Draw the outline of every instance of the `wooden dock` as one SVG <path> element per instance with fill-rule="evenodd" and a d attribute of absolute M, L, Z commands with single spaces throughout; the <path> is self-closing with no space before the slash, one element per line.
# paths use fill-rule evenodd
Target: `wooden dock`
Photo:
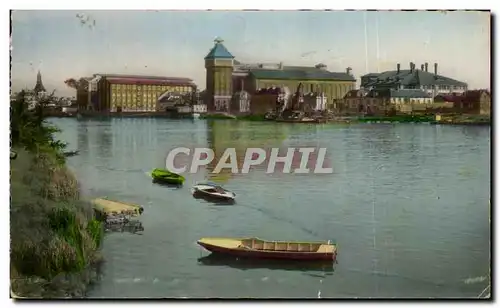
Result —
<path fill-rule="evenodd" d="M 91 202 L 95 210 L 107 216 L 115 214 L 121 214 L 133 216 L 140 216 L 144 210 L 142 206 L 135 204 L 129 203 L 110 200 L 106 198 L 95 198 Z"/>

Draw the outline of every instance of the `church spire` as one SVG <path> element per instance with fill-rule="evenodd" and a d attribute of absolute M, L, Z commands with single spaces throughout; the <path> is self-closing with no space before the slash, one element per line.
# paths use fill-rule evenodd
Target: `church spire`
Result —
<path fill-rule="evenodd" d="M 46 92 L 46 90 L 44 86 L 43 86 L 41 73 L 39 70 L 37 74 L 37 79 L 36 84 L 34 90 L 35 93 L 44 92 Z"/>

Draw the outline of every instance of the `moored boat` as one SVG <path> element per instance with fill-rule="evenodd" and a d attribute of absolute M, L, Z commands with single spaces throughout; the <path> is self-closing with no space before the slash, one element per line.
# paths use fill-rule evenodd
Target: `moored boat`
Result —
<path fill-rule="evenodd" d="M 196 242 L 204 248 L 213 253 L 231 255 L 240 257 L 257 258 L 304 260 L 336 260 L 337 246 L 328 242 L 308 242 L 268 241 L 256 238 L 245 238 L 241 239 L 235 238 L 202 238 Z"/>
<path fill-rule="evenodd" d="M 153 182 L 163 184 L 177 185 L 181 185 L 184 183 L 185 179 L 183 176 L 169 171 L 168 170 L 156 168 L 152 171 L 151 175 L 153 179 Z"/>
<path fill-rule="evenodd" d="M 201 183 L 194 185 L 192 189 L 192 193 L 194 197 L 199 197 L 206 198 L 223 201 L 234 201 L 236 194 L 230 191 L 225 189 L 218 185 L 214 183 L 206 182 L 208 183 Z"/>

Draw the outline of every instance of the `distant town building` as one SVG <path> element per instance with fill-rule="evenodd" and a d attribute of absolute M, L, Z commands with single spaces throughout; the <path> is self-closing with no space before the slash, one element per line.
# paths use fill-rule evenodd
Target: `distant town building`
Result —
<path fill-rule="evenodd" d="M 390 113 L 401 113 L 430 112 L 437 108 L 452 108 L 454 104 L 444 103 L 434 103 L 434 99 L 430 93 L 417 89 L 394 89 L 387 88 L 383 89 L 373 89 L 369 91 L 362 89 L 350 91 L 343 99 L 335 101 L 333 111 L 346 115 L 382 115 Z"/>
<path fill-rule="evenodd" d="M 34 86 L 33 93 L 36 95 L 34 96 L 41 97 L 46 95 L 46 93 L 47 93 L 42 81 L 42 76 L 40 71 L 38 71 L 37 75 L 37 79 L 35 87 Z"/>
<path fill-rule="evenodd" d="M 245 64 L 236 60 L 223 44 L 223 40 L 217 38 L 213 47 L 205 58 L 206 78 L 206 100 L 209 111 L 237 112 L 243 112 L 240 106 L 245 110 L 246 100 L 241 100 L 241 94 L 236 99 L 234 93 L 248 93 L 252 105 L 254 101 L 252 97 L 261 89 L 280 88 L 287 88 L 293 93 L 301 82 L 305 92 L 320 93 L 329 102 L 337 98 L 341 98 L 350 90 L 354 89 L 356 80 L 351 73 L 351 69 L 347 68 L 345 72 L 329 72 L 325 64 L 319 64 L 313 67 L 297 66 L 286 66 L 282 63 L 270 64 L 259 63 L 255 64 Z M 263 106 L 255 108 L 249 107 L 251 113 L 255 109 L 262 110 Z M 235 99 L 241 103 L 235 104 Z"/>
<path fill-rule="evenodd" d="M 377 97 L 384 97 L 389 99 L 388 102 L 392 110 L 402 113 L 409 113 L 413 112 L 417 110 L 424 110 L 430 106 L 433 102 L 433 98 L 431 94 L 422 90 L 418 89 L 390 89 L 388 90 L 383 90 L 379 91 L 375 90 L 372 90 L 375 95 L 371 95 Z"/>
<path fill-rule="evenodd" d="M 197 104 L 193 105 L 193 113 L 198 114 L 203 114 L 207 113 L 207 105 L 205 104 Z"/>
<path fill-rule="evenodd" d="M 304 102 L 303 102 L 306 107 L 306 111 L 321 111 L 326 110 L 327 106 L 328 99 L 325 93 L 310 92 L 306 94 L 303 96 Z"/>
<path fill-rule="evenodd" d="M 455 110 L 461 113 L 472 114 L 491 115 L 491 94 L 486 90 L 471 90 L 459 95 L 439 95 L 435 97 L 435 101 L 438 102 L 450 103 L 453 104 Z"/>
<path fill-rule="evenodd" d="M 42 76 L 40 71 L 38 71 L 36 79 L 36 83 L 33 89 L 32 90 L 28 89 L 23 90 L 24 92 L 24 98 L 28 105 L 28 109 L 32 110 L 33 109 L 39 104 L 40 100 L 47 96 L 47 92 L 46 89 L 43 84 L 42 80 Z M 14 98 L 15 101 L 15 95 L 11 95 L 11 102 Z"/>
<path fill-rule="evenodd" d="M 192 80 L 188 78 L 174 77 L 150 76 L 133 75 L 111 74 L 95 74 L 89 83 L 89 87 L 82 91 L 87 91 L 87 97 L 84 95 L 76 95 L 80 99 L 88 99 L 88 88 L 92 92 L 91 98 L 90 109 L 103 112 L 153 112 L 157 110 L 158 97 L 167 92 L 173 92 L 183 94 L 192 93 L 196 90 L 196 86 Z M 82 105 L 80 101 L 78 105 Z"/>
<path fill-rule="evenodd" d="M 184 105 L 186 97 L 186 93 L 167 91 L 165 93 L 161 94 L 157 100 L 156 112 L 157 111 L 158 111 L 162 112 L 170 110 L 174 110 L 176 106 L 183 105 Z"/>
<path fill-rule="evenodd" d="M 244 81 L 242 78 L 241 83 L 240 90 L 237 92 L 233 94 L 232 100 L 232 104 L 230 109 L 232 113 L 244 114 L 250 112 L 251 96 L 248 92 L 244 90 Z"/>
<path fill-rule="evenodd" d="M 368 90 L 377 89 L 392 89 L 396 90 L 411 89 L 418 89 L 427 92 L 433 97 L 439 94 L 462 93 L 467 90 L 467 83 L 459 81 L 438 74 L 438 64 L 434 63 L 434 72 L 428 72 L 428 63 L 423 64 L 420 69 L 417 69 L 414 63 L 410 63 L 409 69 L 401 69 L 400 64 L 397 64 L 396 70 L 379 73 L 373 73 L 367 74 L 361 77 L 361 88 Z"/>

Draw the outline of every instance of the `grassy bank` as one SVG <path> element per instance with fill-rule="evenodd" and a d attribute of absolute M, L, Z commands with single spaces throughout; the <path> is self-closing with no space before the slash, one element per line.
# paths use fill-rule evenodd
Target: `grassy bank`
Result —
<path fill-rule="evenodd" d="M 454 115 L 450 116 L 446 115 L 442 116 L 440 120 L 434 121 L 431 123 L 436 124 L 461 125 L 483 125 L 487 126 L 491 125 L 491 115 L 470 115 L 464 114 L 462 115 Z"/>
<path fill-rule="evenodd" d="M 96 277 L 95 267 L 101 259 L 98 251 L 103 234 L 102 223 L 95 219 L 91 205 L 80 200 L 78 183 L 73 174 L 67 169 L 63 154 L 64 144 L 54 140 L 53 135 L 57 130 L 46 123 L 41 109 L 28 110 L 22 94 L 11 104 L 11 150 L 17 152 L 17 158 L 11 161 L 11 188 L 10 221 L 11 246 L 10 255 L 10 277 L 13 296 L 20 297 L 37 297 L 50 298 L 83 296 L 87 285 Z"/>
<path fill-rule="evenodd" d="M 435 120 L 435 116 L 431 115 L 396 115 L 392 116 L 369 116 L 359 117 L 356 121 L 363 122 L 389 122 L 410 123 L 414 123 L 431 122 Z"/>

